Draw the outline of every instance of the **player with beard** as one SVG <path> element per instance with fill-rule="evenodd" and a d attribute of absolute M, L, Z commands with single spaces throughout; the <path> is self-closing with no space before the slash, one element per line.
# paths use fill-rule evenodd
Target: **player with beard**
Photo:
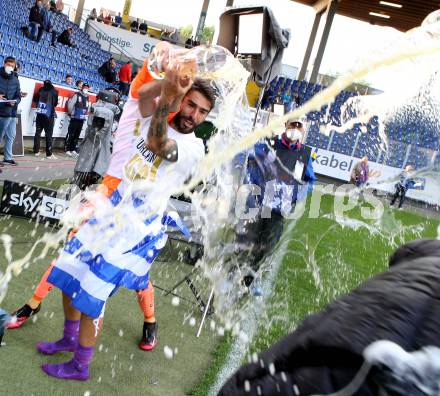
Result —
<path fill-rule="evenodd" d="M 161 91 L 161 81 L 153 78 L 148 69 L 148 60 L 144 64 L 132 84 L 128 100 L 124 108 L 115 137 L 110 165 L 103 179 L 102 184 L 98 187 L 98 191 L 103 193 L 106 197 L 110 197 L 117 188 L 122 178 L 123 168 L 129 157 L 134 141 L 139 134 L 142 118 L 151 115 Z M 138 303 L 143 314 L 144 320 L 141 340 L 138 347 L 148 352 L 157 346 L 157 325 L 154 306 L 154 288 L 150 280 L 146 288 L 136 291 Z M 7 325 L 8 329 L 18 329 L 32 316 L 40 311 L 42 303 L 54 286 L 47 279 L 52 270 L 55 259 L 44 274 L 36 288 L 32 297 L 21 307 L 12 314 L 13 320 Z M 185 130 L 186 126 L 194 123 L 194 114 L 188 114 L 185 109 L 184 114 L 179 114 L 174 121 L 180 130 Z M 169 43 L 161 42 L 155 49 L 165 60 L 170 47 Z M 182 98 L 177 97 L 172 104 L 168 118 L 170 124 L 177 113 L 173 112 L 178 109 Z M 52 349 L 44 349 L 43 353 L 48 354 L 56 353 L 58 348 L 52 343 Z M 73 333 L 77 333 L 78 323 L 71 325 Z M 70 329 L 70 324 L 66 321 L 66 333 L 68 337 Z M 64 348 L 62 341 L 59 346 Z M 166 69 L 166 62 L 162 67 Z M 69 239 L 75 234 L 71 233 Z"/>
<path fill-rule="evenodd" d="M 182 76 L 177 67 L 168 70 L 164 80 L 151 82 L 138 91 L 138 97 L 130 97 L 126 104 L 121 118 L 115 143 L 116 148 L 107 174 L 122 181 L 111 197 L 112 204 L 117 206 L 134 181 L 142 181 L 149 187 L 142 191 L 142 203 L 154 208 L 160 222 L 167 202 L 163 197 L 164 190 L 171 192 L 166 186 L 182 185 L 204 154 L 204 143 L 194 135 L 194 129 L 204 121 L 215 103 L 215 91 L 209 81 L 197 79 L 193 82 L 190 75 Z M 140 238 L 120 232 L 114 237 L 111 245 L 98 247 L 84 256 L 82 246 L 89 239 L 92 226 L 104 220 L 96 213 L 92 223 L 84 225 L 66 246 L 48 277 L 48 281 L 62 290 L 65 319 L 64 337 L 57 342 L 40 342 L 36 347 L 41 353 L 48 354 L 65 351 L 74 351 L 74 358 L 68 362 L 59 364 L 44 364 L 42 368 L 48 375 L 64 379 L 85 380 L 89 378 L 89 366 L 97 339 L 95 322 L 102 318 L 105 302 L 120 286 L 137 290 L 148 287 L 148 273 L 152 263 L 163 246 L 154 242 L 158 239 L 157 230 Z M 173 118 L 170 114 L 176 103 L 180 103 L 179 111 Z M 147 97 L 154 97 L 159 90 L 159 97 L 155 100 L 143 100 Z M 145 220 L 147 225 L 156 220 L 154 216 Z M 132 268 L 134 251 L 137 266 Z M 112 261 L 113 257 L 119 257 L 118 262 Z M 118 150 L 125 154 L 118 156 Z M 98 241 L 100 236 L 93 235 Z M 159 193 L 162 199 L 157 201 Z"/>

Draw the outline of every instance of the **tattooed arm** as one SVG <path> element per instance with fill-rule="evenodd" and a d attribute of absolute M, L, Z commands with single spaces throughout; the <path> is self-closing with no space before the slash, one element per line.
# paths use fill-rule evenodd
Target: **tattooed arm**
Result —
<path fill-rule="evenodd" d="M 146 144 L 146 148 L 164 159 L 172 162 L 176 162 L 178 158 L 177 145 L 176 141 L 168 138 L 167 133 L 168 125 L 167 118 L 170 111 L 171 101 L 161 96 L 156 109 L 153 114 L 149 130 Z"/>
<path fill-rule="evenodd" d="M 178 150 L 176 141 L 168 138 L 167 133 L 168 127 L 167 118 L 173 104 L 177 100 L 181 100 L 192 85 L 192 79 L 188 77 L 180 77 L 177 70 L 171 69 L 167 71 L 166 77 L 161 82 L 161 91 L 159 100 L 153 114 L 148 133 L 146 148 L 164 159 L 172 162 L 176 162 L 178 158 Z"/>

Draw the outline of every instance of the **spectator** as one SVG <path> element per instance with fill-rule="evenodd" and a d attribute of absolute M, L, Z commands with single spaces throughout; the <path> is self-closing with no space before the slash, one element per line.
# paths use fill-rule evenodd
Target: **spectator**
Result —
<path fill-rule="evenodd" d="M 139 20 L 137 17 L 136 21 L 132 21 L 131 25 L 130 23 L 131 31 L 134 32 L 138 32 L 139 28 Z"/>
<path fill-rule="evenodd" d="M 21 99 L 20 83 L 17 76 L 14 72 L 16 65 L 16 59 L 13 57 L 7 56 L 4 61 L 4 66 L 0 70 L 0 99 L 11 101 L 6 103 L 0 103 L 0 143 L 5 137 L 4 154 L 4 162 L 12 165 L 16 165 L 16 163 L 12 158 L 12 148 L 15 136 L 16 111 L 17 106 Z"/>
<path fill-rule="evenodd" d="M 125 65 L 122 66 L 119 72 L 119 89 L 121 93 L 121 95 L 126 96 L 128 96 L 131 80 L 132 82 L 132 65 L 131 61 L 127 61 Z"/>
<path fill-rule="evenodd" d="M 34 142 L 33 151 L 35 156 L 40 156 L 40 140 L 42 131 L 44 130 L 46 142 L 46 157 L 49 159 L 56 159 L 52 152 L 52 139 L 55 117 L 56 119 L 56 112 L 55 110 L 58 103 L 58 92 L 54 87 L 50 80 L 45 80 L 43 87 L 41 87 L 35 97 L 36 109 L 37 116 L 36 117 L 36 132 L 34 138 Z"/>
<path fill-rule="evenodd" d="M 112 18 L 110 14 L 111 13 L 107 13 L 107 14 L 104 19 L 104 23 L 107 25 L 110 25 L 112 22 Z"/>
<path fill-rule="evenodd" d="M 400 197 L 398 208 L 401 209 L 402 206 L 405 199 L 406 193 L 410 188 L 414 188 L 417 184 L 413 177 L 413 168 L 411 165 L 407 165 L 404 170 L 399 176 L 399 182 L 395 186 L 395 193 L 391 201 L 390 205 L 393 206 L 396 200 Z"/>
<path fill-rule="evenodd" d="M 66 138 L 65 150 L 67 155 L 74 158 L 78 157 L 77 148 L 80 135 L 87 115 L 89 103 L 88 99 L 89 89 L 90 88 L 88 84 L 84 83 L 81 89 L 70 98 L 67 104 L 69 117 L 71 117 Z"/>
<path fill-rule="evenodd" d="M 75 45 L 72 40 L 71 37 L 73 29 L 70 27 L 69 27 L 61 33 L 57 41 L 62 44 L 66 45 L 70 47 L 74 47 Z"/>
<path fill-rule="evenodd" d="M 62 0 L 57 0 L 56 3 L 56 12 L 58 13 L 62 13 L 64 9 L 64 4 Z"/>
<path fill-rule="evenodd" d="M 122 20 L 121 13 L 118 13 L 117 17 L 116 15 L 114 19 L 115 25 L 116 23 L 118 27 L 119 26 L 122 24 Z"/>
<path fill-rule="evenodd" d="M 30 38 L 33 40 L 37 40 L 39 33 L 39 31 L 43 29 L 44 22 L 42 12 L 43 8 L 41 0 L 37 0 L 35 4 L 30 10 L 29 18 L 30 28 Z"/>
<path fill-rule="evenodd" d="M 101 11 L 101 13 L 99 15 L 97 20 L 99 21 L 97 22 L 102 22 L 105 18 L 103 11 Z"/>
<path fill-rule="evenodd" d="M 97 19 L 98 17 L 97 11 L 96 8 L 93 8 L 89 16 L 90 19 Z"/>
<path fill-rule="evenodd" d="M 55 0 L 51 0 L 50 3 L 50 11 L 55 12 L 56 12 L 56 4 Z"/>
<path fill-rule="evenodd" d="M 364 156 L 354 167 L 351 173 L 350 177 L 350 181 L 358 187 L 361 187 L 368 181 L 369 175 L 368 157 Z"/>
<path fill-rule="evenodd" d="M 114 58 L 111 58 L 103 64 L 98 70 L 99 74 L 104 78 L 107 83 L 112 83 L 112 84 L 116 83 L 117 79 L 116 62 Z"/>
<path fill-rule="evenodd" d="M 67 74 L 65 78 L 65 82 L 64 80 L 65 85 L 71 86 L 72 84 L 73 86 L 73 77 L 69 74 Z"/>
<path fill-rule="evenodd" d="M 75 84 L 75 85 L 78 90 L 82 90 L 82 89 L 84 82 L 81 80 L 77 80 Z"/>
<path fill-rule="evenodd" d="M 146 22 L 147 21 L 143 21 L 139 26 L 139 30 L 141 34 L 146 35 L 148 30 L 148 26 Z"/>
<path fill-rule="evenodd" d="M 40 42 L 42 35 L 44 31 L 51 33 L 51 46 L 56 47 L 56 44 L 57 34 L 54 30 L 52 24 L 50 20 L 49 13 L 46 7 L 47 6 L 43 6 L 41 10 L 42 17 L 43 19 L 43 25 L 39 29 L 37 38 L 36 42 Z"/>

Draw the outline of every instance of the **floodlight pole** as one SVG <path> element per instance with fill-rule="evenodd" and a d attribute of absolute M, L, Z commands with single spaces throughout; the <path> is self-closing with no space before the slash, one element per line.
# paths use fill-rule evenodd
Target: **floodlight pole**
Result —
<path fill-rule="evenodd" d="M 337 7 L 338 6 L 337 1 L 331 0 L 328 6 L 326 20 L 324 28 L 321 39 L 315 59 L 312 71 L 309 82 L 316 83 L 317 78 L 322 61 L 327 42 L 332 25 L 334 17 L 336 13 Z"/>
<path fill-rule="evenodd" d="M 198 24 L 195 35 L 194 34 L 195 38 L 196 41 L 200 41 L 201 37 L 202 37 L 203 31 L 205 24 L 206 17 L 210 1 L 211 0 L 204 0 L 202 7 L 201 13 L 199 19 Z"/>

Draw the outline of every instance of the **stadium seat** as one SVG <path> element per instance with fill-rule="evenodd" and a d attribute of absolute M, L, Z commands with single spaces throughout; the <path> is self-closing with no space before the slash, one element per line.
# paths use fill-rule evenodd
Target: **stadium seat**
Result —
<path fill-rule="evenodd" d="M 68 27 L 72 27 L 74 31 L 73 38 L 77 45 L 77 49 L 58 44 L 56 48 L 50 47 L 50 34 L 44 33 L 41 41 L 36 43 L 24 37 L 20 28 L 28 23 L 29 10 L 34 4 L 34 0 L 23 0 L 19 2 L 12 0 L 2 0 L 2 7 L 0 11 L 0 50 L 2 63 L 5 56 L 14 55 L 22 65 L 21 74 L 32 78 L 41 79 L 50 78 L 57 82 L 63 82 L 65 74 L 75 74 L 76 66 L 80 63 L 83 69 L 82 74 L 84 79 L 98 81 L 94 86 L 95 90 L 106 84 L 97 71 L 98 67 L 110 57 L 110 53 L 101 49 L 98 44 L 90 39 L 87 33 L 71 22 L 66 15 L 49 12 L 49 17 L 56 31 L 60 33 Z"/>

